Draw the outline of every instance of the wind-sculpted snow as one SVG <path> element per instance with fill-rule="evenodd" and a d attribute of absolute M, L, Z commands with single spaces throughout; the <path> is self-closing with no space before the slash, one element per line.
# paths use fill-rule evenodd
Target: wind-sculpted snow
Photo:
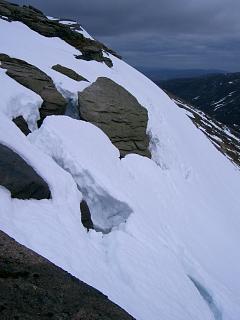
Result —
<path fill-rule="evenodd" d="M 122 183 L 125 173 L 121 166 L 121 162 L 118 160 L 119 154 L 115 148 L 111 146 L 110 142 L 103 132 L 92 125 L 82 121 L 75 121 L 69 118 L 65 117 L 58 118 L 54 117 L 49 117 L 40 129 L 33 134 L 29 136 L 30 141 L 32 142 L 49 155 L 64 169 L 71 174 L 89 207 L 95 228 L 104 232 L 108 232 L 113 228 L 126 221 L 132 210 L 124 201 L 129 201 L 123 197 L 123 200 L 118 200 L 121 196 L 121 191 L 126 186 Z M 105 153 L 101 155 L 100 148 L 104 149 Z M 88 159 L 92 156 L 92 160 Z M 114 184 L 117 187 L 113 188 Z M 98 154 L 97 158 L 94 157 Z"/>
<path fill-rule="evenodd" d="M 120 160 L 118 151 L 102 131 L 90 124 L 64 116 L 48 117 L 44 120 L 42 127 L 26 137 L 20 131 L 0 110 L 0 143 L 9 146 L 25 159 L 48 184 L 52 195 L 52 200 L 24 201 L 12 199 L 6 189 L 0 188 L 0 228 L 19 241 L 84 281 L 100 290 L 139 320 L 214 320 L 214 315 L 196 287 L 189 278 L 195 279 L 210 295 L 221 314 L 223 320 L 240 320 L 240 286 L 239 282 L 240 258 L 239 244 L 240 236 L 240 200 L 239 196 L 240 180 L 239 170 L 221 153 L 217 150 L 203 133 L 195 127 L 184 111 L 177 107 L 166 94 L 144 76 L 112 55 L 113 68 L 108 68 L 105 64 L 74 59 L 77 50 L 59 39 L 44 38 L 20 23 L 0 20 L 0 31 L 13 36 L 1 39 L 1 52 L 28 62 L 42 70 L 52 78 L 57 88 L 68 97 L 74 97 L 99 77 L 108 77 L 129 91 L 148 112 L 148 123 L 152 160 L 132 154 Z M 111 216 L 111 232 L 107 234 L 94 230 L 86 231 L 81 222 L 80 203 L 87 196 L 91 211 L 95 212 L 95 224 L 106 228 L 107 218 Z M 89 198 L 94 195 L 114 199 L 116 204 L 124 203 L 125 207 L 115 221 L 109 210 L 99 218 L 97 214 L 99 203 L 94 207 Z M 51 69 L 55 64 L 60 64 L 78 73 L 91 82 L 77 82 Z M 20 44 L 24 38 L 24 47 Z"/>

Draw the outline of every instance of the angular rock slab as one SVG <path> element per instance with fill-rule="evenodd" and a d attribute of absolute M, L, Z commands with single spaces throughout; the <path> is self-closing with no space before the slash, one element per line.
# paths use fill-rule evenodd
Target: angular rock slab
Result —
<path fill-rule="evenodd" d="M 0 186 L 3 186 L 8 189 L 11 193 L 12 198 L 25 199 L 35 199 L 39 200 L 44 199 L 50 199 L 51 195 L 48 185 L 34 170 L 31 166 L 30 166 L 16 153 L 12 150 L 5 146 L 0 143 Z"/>
<path fill-rule="evenodd" d="M 88 83 L 88 80 L 80 75 L 78 73 L 71 69 L 66 67 L 59 64 L 52 66 L 52 69 L 72 79 L 79 82 L 80 81 L 87 81 Z"/>
<path fill-rule="evenodd" d="M 151 158 L 151 155 L 148 149 L 149 143 L 149 138 L 146 132 L 148 120 L 148 114 L 146 109 L 140 105 L 136 98 L 125 89 L 110 79 L 105 77 L 99 77 L 96 82 L 79 93 L 79 106 L 80 118 L 93 124 L 100 128 L 110 139 L 115 146 L 119 149 L 121 157 L 131 153 L 134 153 Z"/>
<path fill-rule="evenodd" d="M 105 295 L 69 274 L 29 249 L 19 244 L 0 230 L 0 319 L 39 320 L 47 319 L 76 320 L 135 320 L 129 314 L 108 299 Z"/>
<path fill-rule="evenodd" d="M 49 115 L 62 115 L 65 113 L 67 102 L 63 96 L 59 93 L 50 77 L 42 71 L 36 67 L 22 60 L 10 57 L 8 55 L 0 53 L 0 67 L 7 70 L 6 74 L 22 85 L 40 95 L 43 100 L 42 105 L 40 109 L 40 117 L 39 126 L 43 122 L 44 118 Z"/>

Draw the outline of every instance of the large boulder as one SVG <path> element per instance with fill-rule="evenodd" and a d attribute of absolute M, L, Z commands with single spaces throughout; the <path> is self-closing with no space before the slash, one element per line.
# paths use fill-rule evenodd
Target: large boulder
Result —
<path fill-rule="evenodd" d="M 125 89 L 113 81 L 108 78 L 100 77 L 90 86 L 83 91 L 79 93 L 79 110 L 81 119 L 90 122 L 98 127 L 105 132 L 115 146 L 119 149 L 121 157 L 123 157 L 127 154 L 134 153 L 145 156 L 150 157 L 150 153 L 148 149 L 149 141 L 147 133 L 148 114 L 146 109 L 140 105 L 136 98 Z"/>
<path fill-rule="evenodd" d="M 46 116 L 51 115 L 62 115 L 65 113 L 67 102 L 65 99 L 56 88 L 51 78 L 46 74 L 42 71 L 36 67 L 22 60 L 10 57 L 6 54 L 0 53 L 0 67 L 7 70 L 6 74 L 22 85 L 40 95 L 43 100 L 42 105 L 40 109 L 40 119 L 39 124 L 41 124 Z"/>
<path fill-rule="evenodd" d="M 34 252 L 19 244 L 4 233 L 0 231 L 0 319 L 36 320 L 49 319 L 74 320 L 135 320 L 129 314 L 108 299 L 105 295 L 62 270 Z"/>
<path fill-rule="evenodd" d="M 31 166 L 30 166 L 16 153 L 12 150 L 5 146 L 0 143 L 0 186 L 3 186 L 8 189 L 11 193 L 12 198 L 25 199 L 35 199 L 39 200 L 44 199 L 50 199 L 51 195 L 48 185 L 34 170 Z"/>

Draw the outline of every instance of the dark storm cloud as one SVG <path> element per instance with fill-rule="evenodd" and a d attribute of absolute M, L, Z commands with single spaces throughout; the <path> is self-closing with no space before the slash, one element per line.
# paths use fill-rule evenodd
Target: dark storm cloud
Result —
<path fill-rule="evenodd" d="M 31 1 L 15 1 L 22 4 L 30 3 L 35 6 L 44 10 L 46 14 L 77 19 L 93 35 L 122 54 L 126 60 L 135 65 L 179 68 L 217 68 L 235 71 L 240 71 L 240 50 L 239 46 L 240 28 L 239 16 L 240 8 L 240 1 L 236 0 L 150 0 L 121 0 L 117 1 L 109 0 L 33 0 Z"/>

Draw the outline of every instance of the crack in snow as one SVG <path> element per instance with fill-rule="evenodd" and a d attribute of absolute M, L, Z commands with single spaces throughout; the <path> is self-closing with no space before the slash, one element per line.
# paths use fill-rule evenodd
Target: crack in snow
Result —
<path fill-rule="evenodd" d="M 209 307 L 213 315 L 215 320 L 222 320 L 222 314 L 217 305 L 213 297 L 207 290 L 203 285 L 196 280 L 190 276 L 188 276 L 198 291 Z"/>

